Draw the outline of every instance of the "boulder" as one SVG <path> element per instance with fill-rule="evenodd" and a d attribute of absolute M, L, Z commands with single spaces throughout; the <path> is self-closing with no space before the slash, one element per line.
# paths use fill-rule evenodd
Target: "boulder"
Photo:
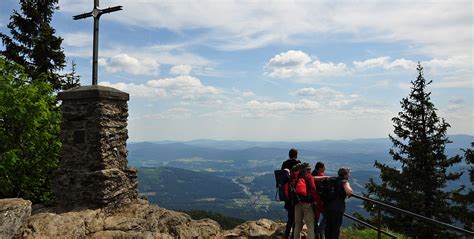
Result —
<path fill-rule="evenodd" d="M 18 198 L 8 198 L 6 199 L 0 199 L 0 238 L 12 238 L 20 234 L 26 224 L 27 221 L 31 214 L 32 208 L 32 202 Z"/>

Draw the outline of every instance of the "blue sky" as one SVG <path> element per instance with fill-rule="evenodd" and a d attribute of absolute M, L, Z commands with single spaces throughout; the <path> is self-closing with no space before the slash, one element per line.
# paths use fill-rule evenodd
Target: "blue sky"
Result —
<path fill-rule="evenodd" d="M 394 131 L 391 120 L 400 110 L 399 101 L 409 94 L 410 81 L 417 79 L 416 62 L 420 61 L 425 68 L 425 78 L 434 82 L 428 89 L 432 92 L 432 100 L 438 109 L 438 114 L 451 124 L 448 134 L 474 134 L 473 26 L 474 21 L 472 1 L 228 1 L 219 0 L 187 1 L 182 0 L 166 1 L 109 1 L 101 0 L 101 9 L 121 4 L 125 10 L 102 16 L 100 22 L 99 71 L 99 84 L 113 87 L 129 93 L 129 136 L 131 141 L 159 140 L 230 139 L 282 141 L 386 137 Z M 71 16 L 90 11 L 94 1 L 63 1 L 59 3 L 60 10 L 54 15 L 53 26 L 64 40 L 63 46 L 69 62 L 75 61 L 83 85 L 91 85 L 92 19 L 73 21 Z M 3 0 L 0 4 L 0 31 L 5 32 L 12 9 L 19 7 L 17 1 Z"/>

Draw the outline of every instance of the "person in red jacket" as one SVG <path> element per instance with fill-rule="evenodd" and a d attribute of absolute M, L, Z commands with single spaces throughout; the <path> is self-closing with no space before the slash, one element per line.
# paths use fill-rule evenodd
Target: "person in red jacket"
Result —
<path fill-rule="evenodd" d="M 311 167 L 308 163 L 303 163 L 299 174 L 296 180 L 296 192 L 299 198 L 298 202 L 295 206 L 295 231 L 294 238 L 299 239 L 303 226 L 303 219 L 306 224 L 308 231 L 307 239 L 315 239 L 314 227 L 315 217 L 313 206 L 315 202 L 320 201 L 319 196 L 316 191 L 315 181 L 311 173 Z M 304 190 L 306 195 L 300 193 L 300 187 L 305 187 Z M 304 179 L 304 186 L 298 183 L 299 179 Z"/>
<path fill-rule="evenodd" d="M 316 238 L 319 239 L 324 239 L 325 237 L 324 232 L 326 224 L 326 217 L 323 208 L 323 204 L 322 202 L 319 204 L 317 204 L 316 210 L 315 214 L 317 219 L 320 212 L 322 214 L 322 218 L 320 222 L 317 220 L 315 220 L 315 230 Z M 312 173 L 313 176 L 315 176 L 315 182 L 317 190 L 320 184 L 320 180 L 316 180 L 316 178 L 322 178 L 323 181 L 325 177 L 324 171 L 325 173 L 325 166 L 323 162 L 317 162 L 315 166 L 315 168 Z"/>

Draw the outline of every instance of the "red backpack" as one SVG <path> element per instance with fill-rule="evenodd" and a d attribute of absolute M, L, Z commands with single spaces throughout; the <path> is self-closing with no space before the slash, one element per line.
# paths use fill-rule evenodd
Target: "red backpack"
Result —
<path fill-rule="evenodd" d="M 305 181 L 305 173 L 303 172 L 295 172 L 290 178 L 289 182 L 284 185 L 285 197 L 290 199 L 292 202 L 296 204 L 300 202 L 313 202 L 313 196 L 310 192 L 310 182 Z"/>
<path fill-rule="evenodd" d="M 308 194 L 308 192 L 306 183 L 305 178 L 299 178 L 296 183 L 295 190 L 296 194 L 299 196 L 301 196 L 306 197 Z"/>

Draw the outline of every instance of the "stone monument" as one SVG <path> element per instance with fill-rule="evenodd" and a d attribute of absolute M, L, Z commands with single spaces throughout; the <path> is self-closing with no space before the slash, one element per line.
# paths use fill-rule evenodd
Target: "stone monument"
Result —
<path fill-rule="evenodd" d="M 128 94 L 113 88 L 95 85 L 74 88 L 58 93 L 58 99 L 62 101 L 61 110 L 62 114 L 61 135 L 62 146 L 60 164 L 55 176 L 54 193 L 59 204 L 63 206 L 85 206 L 113 208 L 136 201 L 138 195 L 136 169 L 127 168 L 127 156 L 126 141 L 128 137 L 127 125 L 128 109 L 127 102 L 129 98 Z"/>

